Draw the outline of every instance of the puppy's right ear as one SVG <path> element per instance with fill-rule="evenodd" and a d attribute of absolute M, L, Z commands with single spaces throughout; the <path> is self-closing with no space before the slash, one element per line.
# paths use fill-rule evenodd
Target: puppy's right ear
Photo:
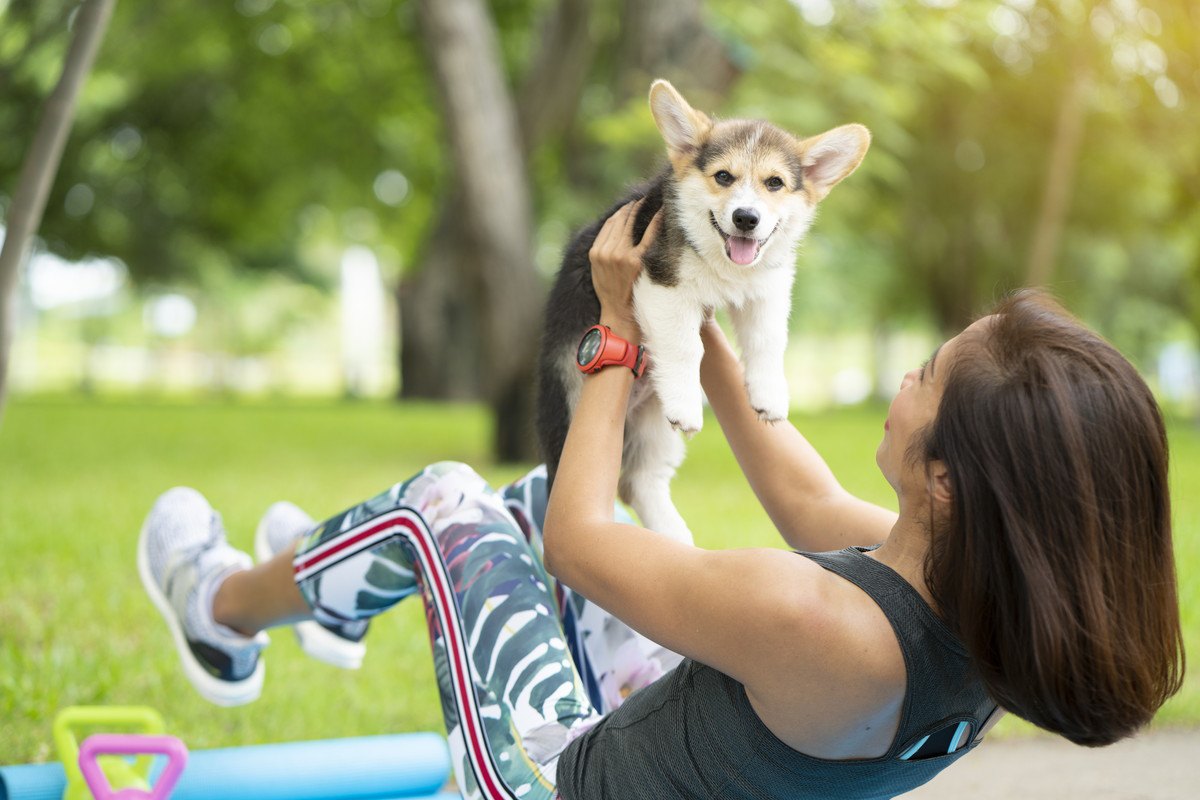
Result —
<path fill-rule="evenodd" d="M 692 108 L 668 81 L 659 79 L 652 84 L 649 97 L 652 114 L 667 145 L 668 152 L 672 161 L 693 157 L 698 151 L 713 124 L 708 116 Z"/>

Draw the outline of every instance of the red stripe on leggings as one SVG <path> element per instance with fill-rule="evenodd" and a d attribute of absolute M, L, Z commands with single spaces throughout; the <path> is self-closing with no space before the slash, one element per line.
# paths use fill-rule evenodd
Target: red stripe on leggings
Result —
<path fill-rule="evenodd" d="M 295 564 L 295 573 L 305 572 L 387 529 L 401 528 L 408 533 L 402 534 L 416 547 L 432 590 L 434 608 L 442 619 L 442 628 L 450 658 L 450 671 L 469 756 L 481 788 L 485 790 L 487 800 L 515 800 L 492 761 L 476 702 L 473 682 L 470 678 L 470 656 L 464 647 L 458 626 L 461 622 L 445 561 L 423 519 L 413 511 L 402 509 L 370 523 L 360 530 L 341 535 L 347 538 L 325 551 Z"/>
<path fill-rule="evenodd" d="M 454 689 L 469 755 L 478 781 L 488 800 L 517 800 L 504 782 L 491 759 L 476 702 L 473 683 L 470 679 L 470 660 L 459 631 L 460 619 L 454 594 L 450 588 L 448 569 L 432 535 L 419 514 L 408 509 L 399 509 L 398 513 L 390 511 L 386 518 L 373 520 L 361 530 L 340 534 L 346 538 L 330 549 L 295 564 L 294 571 L 299 574 L 388 529 L 403 529 L 404 535 L 416 548 L 432 591 L 434 605 L 441 618 L 443 634 L 446 638 Z"/>
<path fill-rule="evenodd" d="M 448 588 L 449 581 L 444 560 L 434 544 L 432 534 L 423 524 L 415 524 L 410 520 L 404 519 L 399 522 L 412 533 L 427 565 L 426 574 L 433 579 L 436 603 L 444 612 L 443 631 L 447 638 L 448 650 L 452 652 L 452 673 L 457 686 L 457 695 L 462 706 L 465 737 L 477 768 L 477 777 L 484 778 L 479 782 L 487 791 L 487 798 L 514 798 L 497 774 L 493 774 L 494 766 L 491 762 L 480 718 L 476 714 L 473 686 L 468 685 L 470 665 L 469 656 L 459 636 L 457 606 L 453 595 Z"/>
<path fill-rule="evenodd" d="M 356 544 L 378 533 L 391 526 L 393 519 L 390 515 L 387 519 L 371 527 L 349 535 L 343 534 L 346 538 L 333 547 L 316 555 L 294 564 L 294 571 L 298 573 L 310 568 Z"/>

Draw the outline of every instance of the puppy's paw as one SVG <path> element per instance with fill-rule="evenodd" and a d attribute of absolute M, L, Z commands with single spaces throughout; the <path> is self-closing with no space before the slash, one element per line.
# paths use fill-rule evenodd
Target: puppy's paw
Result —
<path fill-rule="evenodd" d="M 702 427 L 702 414 L 690 415 L 681 415 L 677 417 L 667 414 L 668 421 L 674 429 L 681 432 L 690 438 L 700 431 Z"/>
<path fill-rule="evenodd" d="M 680 526 L 666 530 L 658 531 L 683 544 L 694 545 L 694 537 L 690 530 L 685 524 L 681 524 Z"/>
<path fill-rule="evenodd" d="M 690 439 L 696 435 L 704 425 L 704 414 L 702 405 L 697 405 L 696 409 L 680 408 L 673 409 L 664 407 L 663 411 L 672 427 Z"/>
<path fill-rule="evenodd" d="M 703 427 L 703 398 L 698 386 L 693 391 L 683 390 L 678 386 L 659 386 L 657 388 L 664 415 L 675 429 L 691 437 Z"/>
<path fill-rule="evenodd" d="M 643 523 L 648 528 L 685 544 L 694 544 L 694 538 L 686 522 L 670 500 L 668 495 L 664 503 L 647 510 L 646 514 L 639 513 Z"/>
<path fill-rule="evenodd" d="M 786 379 L 781 375 L 773 375 L 767 376 L 758 376 L 753 380 L 747 379 L 746 387 L 751 406 L 756 412 L 761 420 L 769 422 L 776 422 L 787 418 L 790 404 L 790 397 Z"/>

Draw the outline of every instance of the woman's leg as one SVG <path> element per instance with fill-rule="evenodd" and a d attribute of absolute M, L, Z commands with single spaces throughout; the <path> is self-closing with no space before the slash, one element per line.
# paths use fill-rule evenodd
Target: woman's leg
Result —
<path fill-rule="evenodd" d="M 294 563 L 296 585 L 317 618 L 332 621 L 372 617 L 419 589 L 425 601 L 445 719 L 460 788 L 468 798 L 553 798 L 557 756 L 573 731 L 598 718 L 570 658 L 545 571 L 499 496 L 466 465 L 442 462 L 320 525 L 298 545 Z"/>
<path fill-rule="evenodd" d="M 570 650 L 593 705 L 605 714 L 614 710 L 633 692 L 648 685 L 678 665 L 682 657 L 641 635 L 617 618 L 564 585 L 556 583 L 551 584 Z M 519 525 L 541 564 L 543 555 L 542 531 L 548 499 L 547 471 L 543 464 L 500 491 L 506 506 Z M 625 508 L 618 502 L 613 510 L 617 522 L 636 524 Z"/>

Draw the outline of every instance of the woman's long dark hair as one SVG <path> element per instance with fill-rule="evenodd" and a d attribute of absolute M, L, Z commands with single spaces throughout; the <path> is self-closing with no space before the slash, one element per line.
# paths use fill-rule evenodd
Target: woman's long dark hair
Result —
<path fill-rule="evenodd" d="M 1110 744 L 1142 727 L 1183 682 L 1184 660 L 1176 587 L 1167 478 L 1167 442 L 1160 410 L 1144 381 L 1123 356 L 1043 294 L 1024 291 L 1005 300 L 977 336 L 965 340 L 947 375 L 938 411 L 924 438 L 923 459 L 943 461 L 948 471 L 953 497 L 949 518 L 936 525 L 925 577 L 936 604 L 967 646 L 991 695 L 1003 708 L 1080 745 Z"/>

